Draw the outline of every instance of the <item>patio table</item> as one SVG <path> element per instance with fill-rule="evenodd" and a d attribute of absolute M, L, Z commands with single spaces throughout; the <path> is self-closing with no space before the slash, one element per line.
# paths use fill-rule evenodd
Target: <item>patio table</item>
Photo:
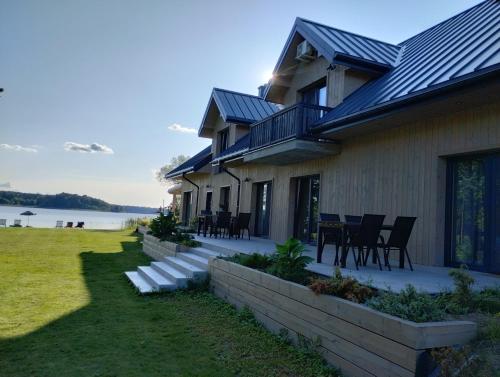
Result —
<path fill-rule="evenodd" d="M 323 250 L 325 245 L 323 241 L 326 233 L 330 230 L 335 229 L 339 229 L 341 233 L 341 252 L 340 265 L 342 268 L 346 268 L 347 247 L 347 243 L 348 233 L 349 229 L 355 229 L 360 227 L 362 225 L 359 223 L 346 222 L 338 221 L 318 221 L 318 232 L 317 255 L 317 263 L 321 263 L 322 259 Z M 393 230 L 393 225 L 386 224 L 382 226 L 382 230 Z M 334 265 L 338 265 L 339 261 L 334 259 Z"/>

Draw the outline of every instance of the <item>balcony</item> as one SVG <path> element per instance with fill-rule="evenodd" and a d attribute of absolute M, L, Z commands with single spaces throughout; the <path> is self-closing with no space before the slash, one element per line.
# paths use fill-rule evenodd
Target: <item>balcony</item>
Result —
<path fill-rule="evenodd" d="M 327 113 L 331 108 L 315 105 L 299 103 L 282 110 L 259 122 L 252 125 L 250 129 L 250 144 L 249 151 L 244 157 L 245 162 L 265 163 L 283 165 L 339 153 L 339 145 L 313 137 L 309 127 Z"/>

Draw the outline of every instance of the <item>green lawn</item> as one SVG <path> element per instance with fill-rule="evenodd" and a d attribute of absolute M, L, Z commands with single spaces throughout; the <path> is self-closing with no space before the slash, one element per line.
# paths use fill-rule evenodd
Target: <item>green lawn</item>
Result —
<path fill-rule="evenodd" d="M 149 263 L 149 259 L 141 253 L 139 240 L 128 231 L 82 231 L 71 229 L 0 229 L 0 376 L 170 376 L 310 376 L 335 375 L 333 371 L 325 369 L 319 358 L 294 348 L 269 333 L 222 301 L 205 292 L 188 292 L 146 297 L 138 296 L 123 276 L 124 271 Z"/>

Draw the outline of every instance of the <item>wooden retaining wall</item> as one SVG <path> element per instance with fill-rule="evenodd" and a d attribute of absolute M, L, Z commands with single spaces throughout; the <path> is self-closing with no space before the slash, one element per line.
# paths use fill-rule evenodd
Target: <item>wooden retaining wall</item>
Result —
<path fill-rule="evenodd" d="M 294 340 L 299 334 L 319 344 L 319 351 L 328 362 L 340 369 L 345 376 L 420 376 L 426 368 L 428 361 L 426 350 L 433 348 L 466 343 L 475 337 L 477 329 L 476 323 L 463 321 L 452 321 L 425 323 L 416 323 L 385 314 L 355 303 L 332 296 L 315 294 L 306 287 L 280 279 L 268 274 L 220 259 L 212 259 L 209 263 L 211 278 L 211 288 L 216 295 L 239 307 L 248 306 L 253 312 L 257 320 L 270 330 L 276 333 L 286 329 Z"/>

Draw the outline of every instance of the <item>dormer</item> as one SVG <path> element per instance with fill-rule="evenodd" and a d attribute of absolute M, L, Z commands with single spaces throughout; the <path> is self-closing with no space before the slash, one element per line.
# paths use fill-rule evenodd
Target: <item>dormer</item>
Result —
<path fill-rule="evenodd" d="M 400 52 L 400 47 L 347 32 L 301 18 L 297 18 L 273 73 L 273 78 L 264 94 L 266 100 L 288 106 L 300 102 L 332 108 L 343 102 L 345 98 L 369 81 L 382 75 L 390 70 L 397 63 Z"/>
<path fill-rule="evenodd" d="M 214 88 L 211 95 L 201 124 L 198 133 L 200 137 L 212 138 L 212 154 L 215 157 L 233 145 L 240 139 L 248 133 L 250 124 L 257 122 L 273 114 L 279 110 L 276 105 L 265 100 L 260 97 L 217 88 Z"/>

